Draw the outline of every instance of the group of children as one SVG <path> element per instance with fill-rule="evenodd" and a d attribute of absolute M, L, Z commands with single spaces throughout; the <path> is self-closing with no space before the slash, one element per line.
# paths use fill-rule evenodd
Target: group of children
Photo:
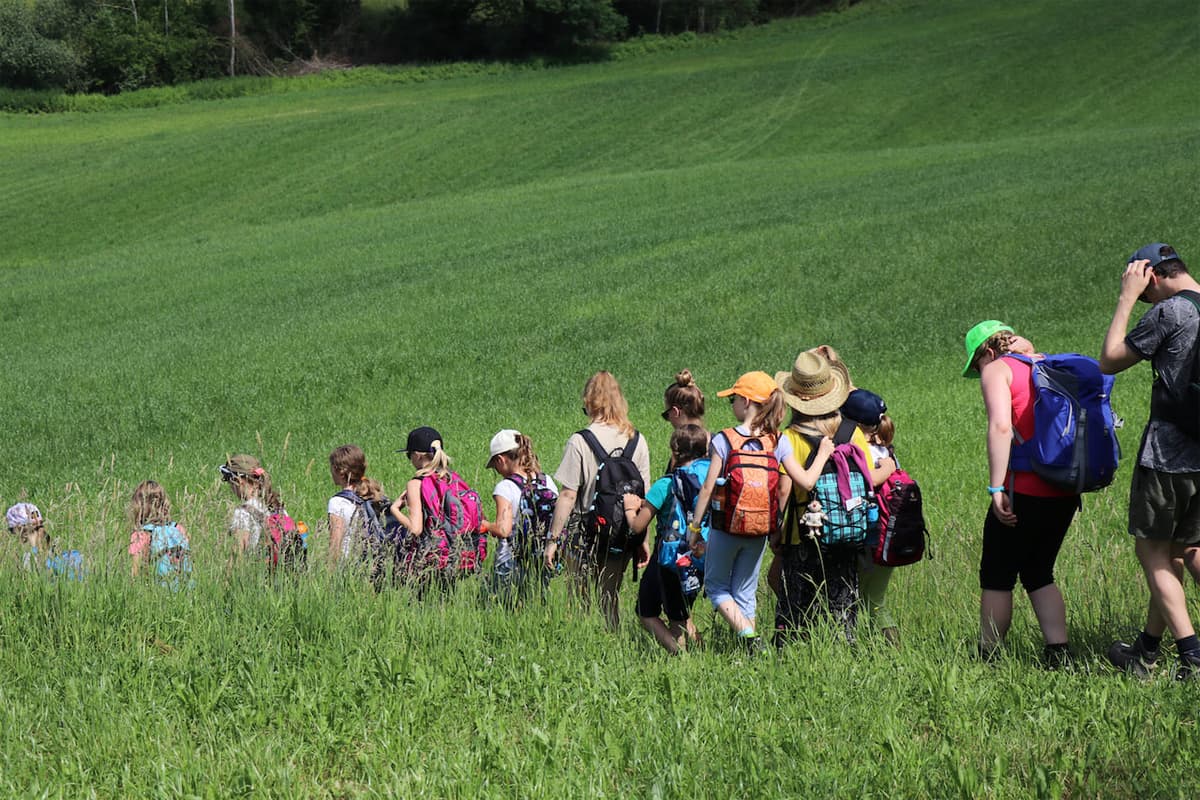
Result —
<path fill-rule="evenodd" d="M 414 472 L 397 498 L 389 499 L 378 481 L 368 477 L 363 449 L 348 443 L 329 453 L 330 476 L 336 491 L 328 501 L 327 565 L 335 569 L 357 568 L 380 590 L 387 581 L 412 584 L 419 595 L 483 571 L 491 542 L 489 595 L 511 610 L 544 595 L 553 574 L 565 569 L 582 599 L 596 591 L 611 627 L 618 623 L 618 588 L 631 560 L 641 572 L 635 614 L 664 649 L 675 654 L 700 639 L 690 612 L 703 587 L 715 609 L 752 651 L 762 648 L 755 622 L 759 571 L 767 546 L 774 554 L 767 582 L 777 597 L 776 644 L 807 630 L 819 614 L 831 614 L 852 641 L 860 602 L 888 641 L 898 644 L 898 630 L 884 603 L 892 570 L 871 560 L 872 541 L 831 539 L 831 508 L 821 508 L 819 486 L 825 474 L 846 485 L 846 462 L 859 464 L 860 495 L 868 499 L 896 468 L 892 442 L 894 427 L 879 396 L 852 386 L 846 367 L 829 347 L 802 352 L 789 372 L 747 372 L 718 397 L 728 397 L 737 424 L 711 435 L 705 427 L 705 396 L 685 369 L 665 391 L 662 418 L 671 424 L 670 458 L 661 477 L 651 483 L 646 443 L 630 424 L 620 386 L 608 372 L 596 373 L 584 389 L 584 410 L 591 423 L 572 438 L 553 477 L 543 471 L 529 437 L 513 429 L 500 430 L 490 440 L 487 466 L 496 472 L 494 520 L 484 520 L 478 496 L 453 469 L 441 435 L 431 426 L 411 430 L 403 450 Z M 298 571 L 310 566 L 308 528 L 289 516 L 268 472 L 257 458 L 240 453 L 218 467 L 238 503 L 229 515 L 227 568 L 246 558 L 265 559 L 270 570 Z M 192 585 L 191 544 L 161 485 L 149 480 L 137 485 L 129 504 L 131 573 L 148 574 L 175 591 Z M 83 576 L 83 558 L 78 552 L 54 553 L 38 508 L 23 502 L 8 509 L 8 526 L 24 547 L 23 566 L 69 577 Z M 624 473 L 615 506 L 604 510 L 607 482 Z M 652 519 L 658 521 L 652 542 L 647 534 Z M 765 513 L 752 510 L 757 496 Z"/>

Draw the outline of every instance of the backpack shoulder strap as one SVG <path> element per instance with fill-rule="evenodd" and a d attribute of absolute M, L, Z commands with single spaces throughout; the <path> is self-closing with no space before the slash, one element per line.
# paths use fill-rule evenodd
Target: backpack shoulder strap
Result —
<path fill-rule="evenodd" d="M 526 483 L 523 477 L 515 472 L 505 477 L 505 478 L 515 484 L 519 490 L 524 491 Z"/>
<path fill-rule="evenodd" d="M 339 497 L 350 501 L 358 505 L 362 505 L 365 501 L 355 492 L 349 489 L 344 489 L 336 493 L 335 497 Z"/>
<path fill-rule="evenodd" d="M 857 429 L 857 423 L 847 418 L 843 418 L 833 438 L 834 445 L 849 443 L 852 441 L 854 434 Z"/>
<path fill-rule="evenodd" d="M 639 431 L 635 430 L 632 436 L 628 441 L 622 451 L 622 457 L 632 461 L 640 438 Z"/>
<path fill-rule="evenodd" d="M 744 436 L 733 427 L 721 430 L 717 435 L 724 435 L 729 445 L 731 451 L 742 449 L 745 443 L 750 437 Z"/>
<path fill-rule="evenodd" d="M 588 445 L 598 462 L 602 464 L 610 457 L 610 454 L 604 450 L 594 433 L 587 429 L 581 429 L 578 433 Z"/>

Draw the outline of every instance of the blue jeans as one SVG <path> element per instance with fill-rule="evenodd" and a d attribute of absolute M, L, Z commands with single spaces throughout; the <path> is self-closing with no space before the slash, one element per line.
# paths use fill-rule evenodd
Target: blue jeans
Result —
<path fill-rule="evenodd" d="M 732 599 L 747 619 L 754 620 L 756 611 L 756 595 L 760 568 L 768 537 L 764 536 L 754 537 L 734 536 L 714 528 L 710 532 L 705 560 L 705 583 L 709 599 L 715 609 L 724 602 Z"/>

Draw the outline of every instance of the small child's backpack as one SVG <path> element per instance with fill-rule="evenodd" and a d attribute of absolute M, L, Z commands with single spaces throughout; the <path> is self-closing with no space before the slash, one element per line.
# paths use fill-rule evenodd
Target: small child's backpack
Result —
<path fill-rule="evenodd" d="M 1013 470 L 1034 472 L 1048 482 L 1066 490 L 1078 493 L 1096 491 L 1112 483 L 1120 457 L 1115 418 L 1111 404 L 1113 376 L 1102 374 L 1097 360 L 1078 354 L 1049 355 L 1040 360 L 1012 354 L 1006 356 L 1031 366 L 1034 398 L 1034 432 L 1032 440 L 1022 441 L 1015 431 L 1009 466 Z"/>
<path fill-rule="evenodd" d="M 299 572 L 305 568 L 307 561 L 307 528 L 303 527 L 290 517 L 284 509 L 267 513 L 263 521 L 263 527 L 268 536 L 267 547 L 267 561 L 269 571 L 274 572 L 281 564 L 286 569 Z"/>
<path fill-rule="evenodd" d="M 644 480 L 633 459 L 640 436 L 636 430 L 619 454 L 614 455 L 605 451 L 593 433 L 586 429 L 578 432 L 591 449 L 598 463 L 598 468 L 590 504 L 583 515 L 584 530 L 595 546 L 598 554 L 605 551 L 613 555 L 631 553 L 642 537 L 633 533 L 628 524 L 624 510 L 624 497 L 629 493 L 643 499 L 645 492 Z"/>
<path fill-rule="evenodd" d="M 856 425 L 852 420 L 845 419 L 833 438 L 834 448 L 809 495 L 810 501 L 815 500 L 821 503 L 821 511 L 825 516 L 819 537 L 820 545 L 830 547 L 861 547 L 867 540 L 876 503 L 865 453 L 851 442 Z M 801 434 L 810 444 L 811 450 L 804 469 L 809 468 L 816 457 L 821 438 Z"/>
<path fill-rule="evenodd" d="M 544 541 L 551 528 L 557 495 L 550 487 L 545 474 L 541 473 L 528 480 L 519 474 L 513 473 L 506 477 L 521 490 L 520 508 L 515 509 L 513 535 L 510 540 L 510 545 L 516 558 L 525 559 L 539 552 L 539 543 Z"/>
<path fill-rule="evenodd" d="M 687 544 L 687 525 L 694 521 L 694 514 L 703 479 L 709 467 L 709 459 L 696 459 L 686 466 L 676 468 L 670 473 L 671 491 L 657 518 L 659 543 L 658 562 L 660 567 L 673 570 L 679 575 L 686 594 L 692 594 L 698 591 L 703 576 L 704 556 L 691 551 Z M 710 529 L 710 514 L 705 513 L 700 522 L 702 541 L 707 542 Z"/>
<path fill-rule="evenodd" d="M 911 564 L 921 560 L 926 551 L 927 528 L 923 514 L 923 502 L 920 488 L 907 472 L 897 468 L 878 490 L 879 520 L 879 540 L 872 554 L 874 563 L 883 566 L 893 567 Z"/>
<path fill-rule="evenodd" d="M 176 591 L 186 582 L 189 586 L 192 568 L 190 557 L 190 542 L 174 521 L 164 524 L 144 524 L 141 529 L 151 534 L 150 547 L 151 561 L 154 565 L 156 577 L 160 584 Z"/>
<path fill-rule="evenodd" d="M 423 476 L 421 483 L 422 508 L 425 518 L 423 527 L 427 535 L 431 537 L 438 553 L 437 564 L 438 569 L 461 573 L 480 571 L 487 554 L 487 537 L 481 531 L 481 508 L 478 494 L 456 473 L 451 472 L 445 479 L 433 474 Z"/>
<path fill-rule="evenodd" d="M 373 503 L 358 495 L 354 490 L 344 489 L 335 496 L 346 499 L 355 504 L 354 516 L 361 519 L 363 536 L 368 544 L 376 544 L 381 543 L 388 539 L 385 527 Z"/>
<path fill-rule="evenodd" d="M 779 463 L 774 451 L 779 438 L 775 433 L 756 437 L 743 436 L 734 427 L 717 434 L 725 436 L 730 446 L 730 452 L 725 461 L 710 504 L 713 526 L 730 534 L 751 537 L 765 536 L 778 531 L 778 499 Z M 748 449 L 747 445 L 752 441 L 760 443 L 762 449 Z"/>

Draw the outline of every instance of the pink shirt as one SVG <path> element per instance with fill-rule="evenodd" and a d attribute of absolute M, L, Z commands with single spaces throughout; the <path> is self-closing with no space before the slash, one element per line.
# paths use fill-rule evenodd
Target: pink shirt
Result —
<path fill-rule="evenodd" d="M 1014 358 L 1004 357 L 1004 362 L 1009 366 L 1012 373 L 1011 391 L 1012 417 L 1012 427 L 1022 440 L 1028 441 L 1034 435 L 1034 398 L 1031 366 Z M 1011 478 L 1014 493 L 1042 497 L 1060 497 L 1073 496 L 1072 492 L 1057 488 L 1032 472 L 1015 471 L 1006 476 L 1006 486 Z"/>

